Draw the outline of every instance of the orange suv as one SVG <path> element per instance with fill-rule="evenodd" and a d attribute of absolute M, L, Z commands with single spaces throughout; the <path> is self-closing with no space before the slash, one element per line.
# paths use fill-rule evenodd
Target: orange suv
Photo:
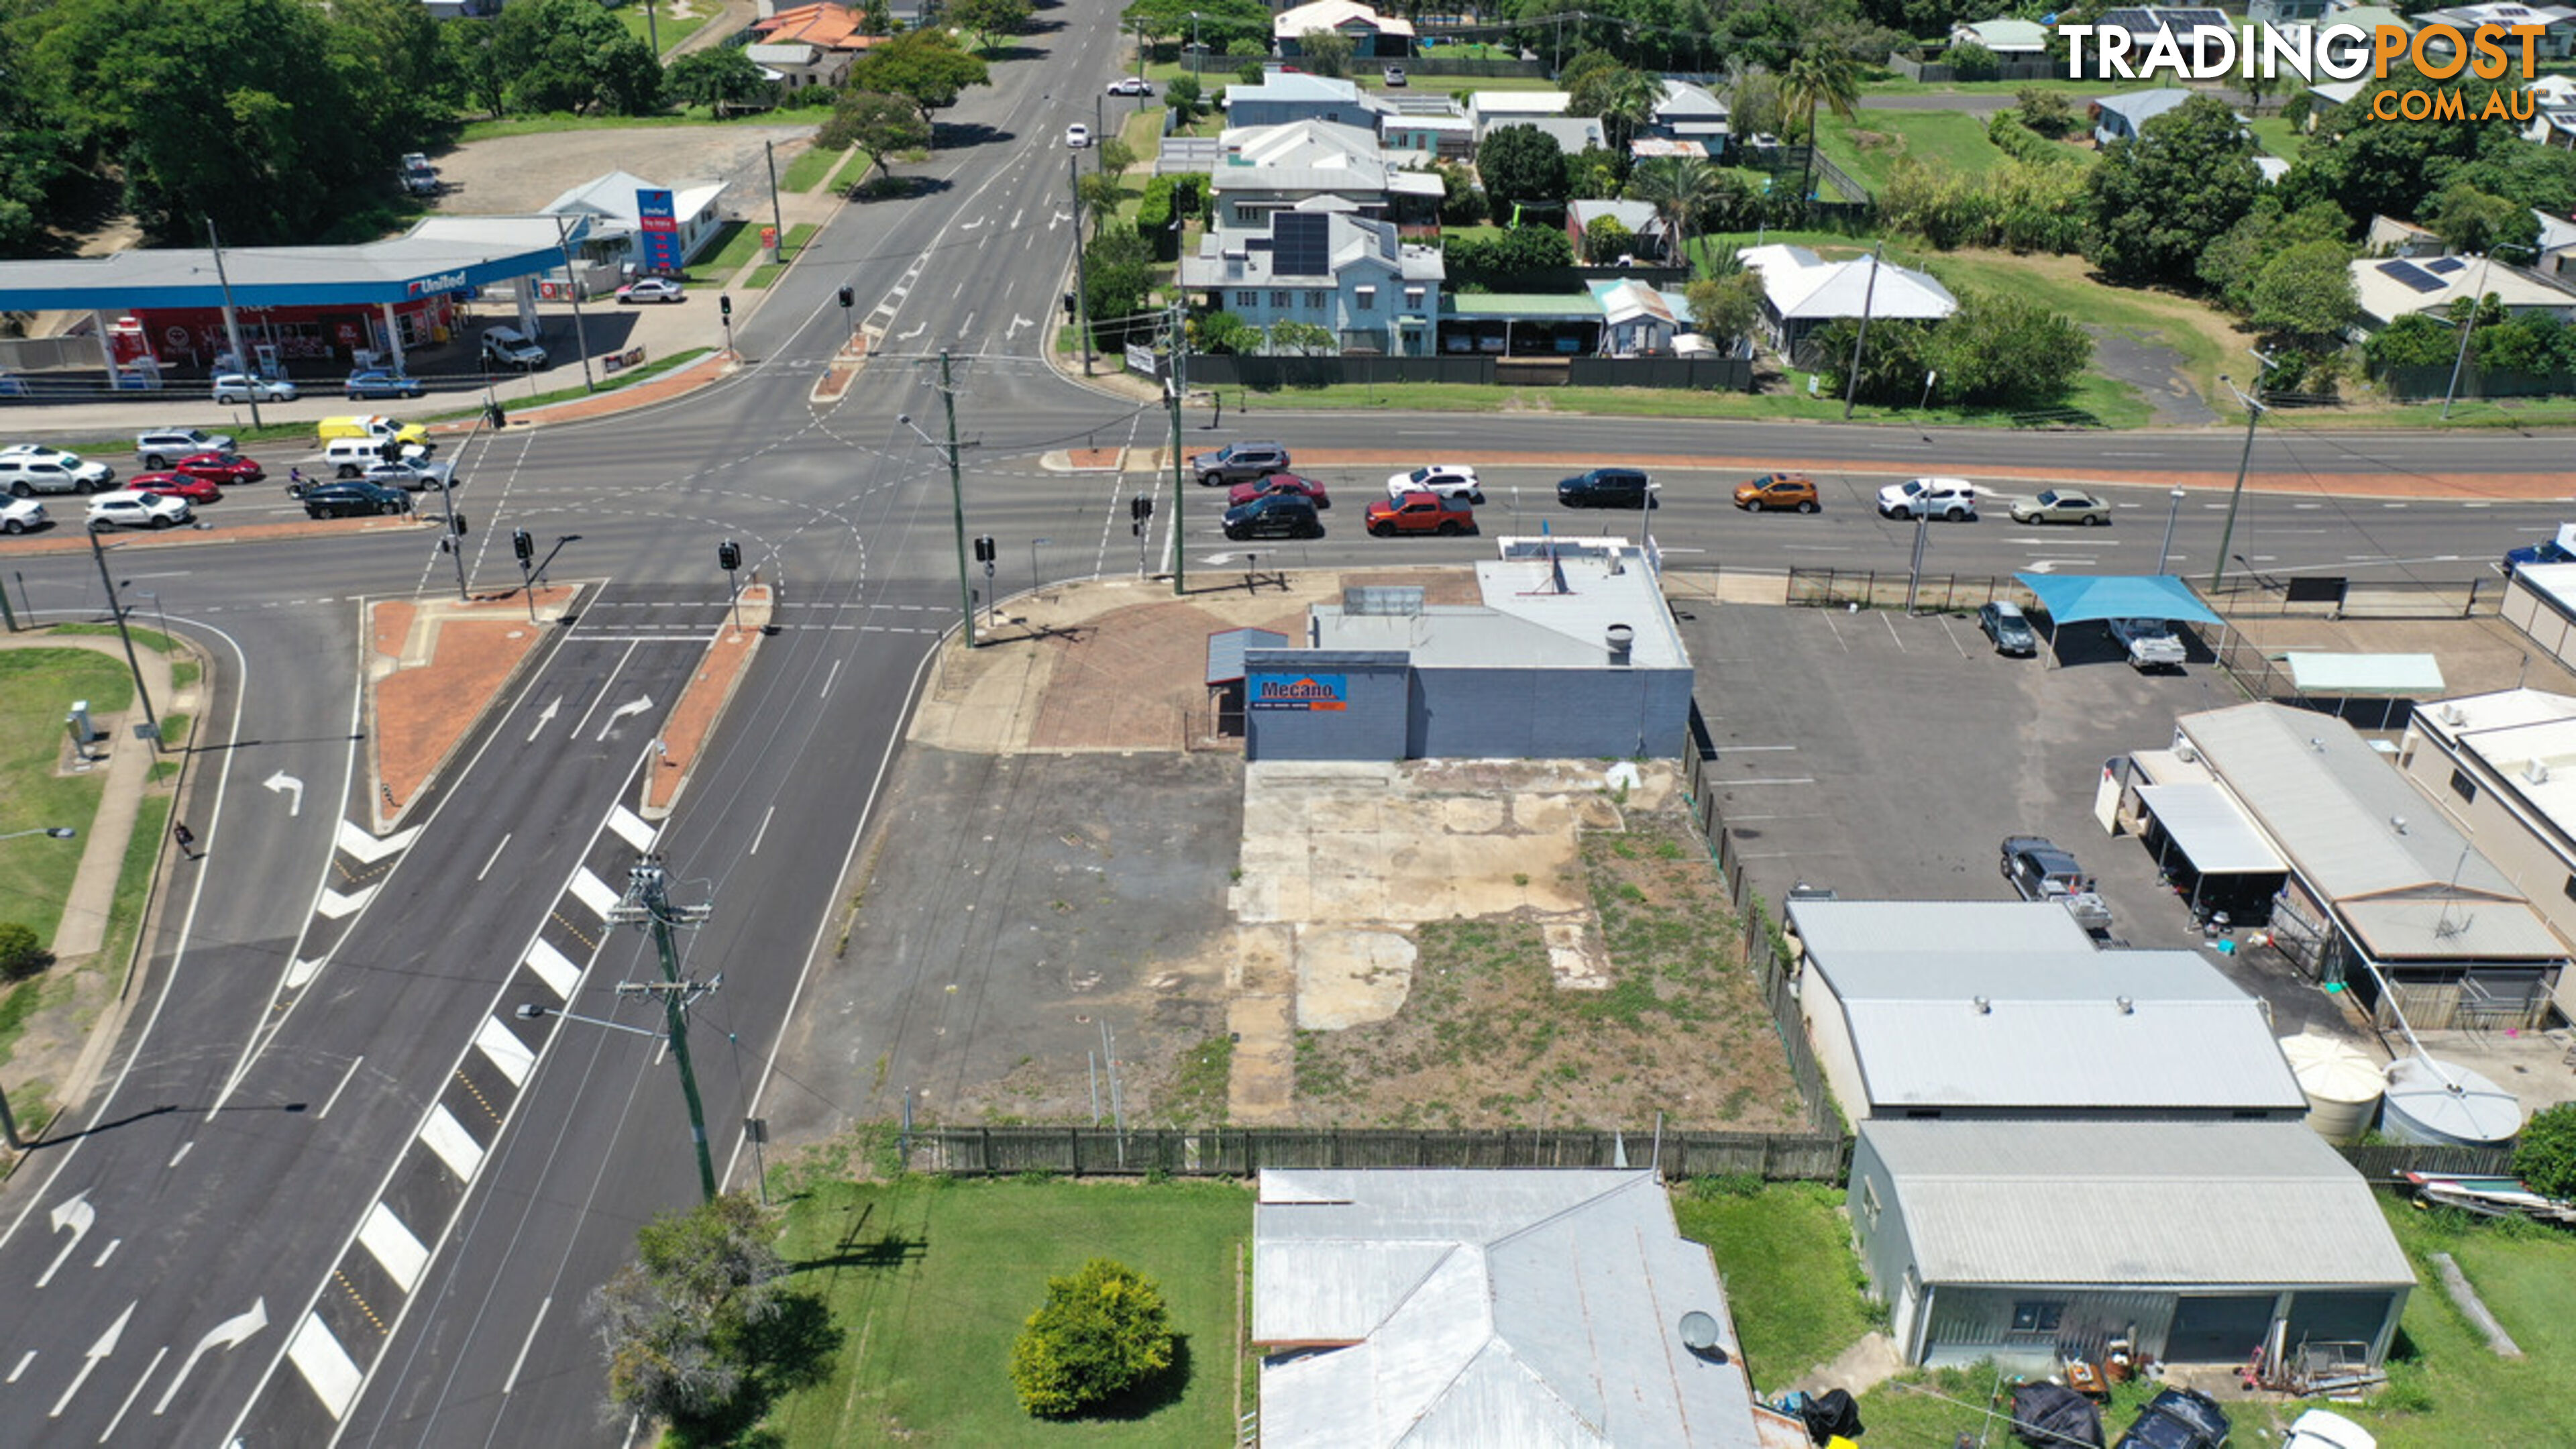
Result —
<path fill-rule="evenodd" d="M 1369 532 L 1378 537 L 1389 537 L 1404 533 L 1432 533 L 1447 537 L 1477 530 L 1473 511 L 1464 501 L 1422 491 L 1372 502 L 1368 509 L 1366 521 Z"/>
<path fill-rule="evenodd" d="M 1788 509 L 1801 513 L 1815 513 L 1820 505 L 1817 490 L 1809 478 L 1801 474 L 1775 473 L 1761 476 L 1739 486 L 1734 492 L 1734 502 L 1740 508 L 1757 511 Z"/>

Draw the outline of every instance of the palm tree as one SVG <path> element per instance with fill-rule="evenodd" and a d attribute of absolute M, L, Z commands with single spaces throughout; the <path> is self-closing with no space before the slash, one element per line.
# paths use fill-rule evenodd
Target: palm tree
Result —
<path fill-rule="evenodd" d="M 1626 157 L 1630 142 L 1638 131 L 1651 122 L 1657 108 L 1662 104 L 1664 83 L 1660 75 L 1643 70 L 1621 69 L 1608 83 L 1599 115 L 1603 122 L 1609 149 L 1616 155 Z"/>
<path fill-rule="evenodd" d="M 1704 212 L 1715 199 L 1720 183 L 1716 170 L 1707 160 L 1693 157 L 1659 157 L 1640 164 L 1635 170 L 1628 188 L 1631 198 L 1651 203 L 1665 222 L 1667 258 L 1678 255 L 1683 265 L 1688 266 L 1687 236 L 1691 221 Z"/>
<path fill-rule="evenodd" d="M 1791 62 L 1783 82 L 1784 99 L 1791 109 L 1805 112 L 1807 155 L 1800 193 L 1802 202 L 1813 195 L 1814 159 L 1818 141 L 1815 125 L 1816 112 L 1820 105 L 1842 118 L 1851 118 L 1860 89 L 1858 73 L 1848 53 L 1833 44 L 1812 48 Z"/>

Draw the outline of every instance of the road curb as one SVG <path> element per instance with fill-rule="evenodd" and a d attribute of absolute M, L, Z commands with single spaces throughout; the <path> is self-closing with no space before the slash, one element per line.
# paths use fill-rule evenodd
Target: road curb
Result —
<path fill-rule="evenodd" d="M 431 796 L 461 750 L 489 723 L 494 704 L 509 697 L 534 660 L 551 652 L 549 645 L 564 638 L 560 620 L 590 585 L 551 586 L 565 591 L 560 605 L 540 610 L 537 622 L 528 626 L 536 636 L 476 708 L 473 717 L 451 737 L 408 794 L 386 810 L 392 788 L 383 775 L 380 686 L 405 671 L 398 666 L 378 674 L 369 671 L 367 655 L 375 653 L 374 611 L 379 604 L 397 602 L 417 606 L 417 600 L 390 598 L 371 598 L 360 603 L 361 672 L 366 674 L 363 722 L 368 736 L 366 763 L 369 830 L 380 837 L 398 828 L 419 802 Z M 457 620 L 455 610 L 473 605 L 453 605 L 429 626 L 443 632 L 445 624 Z M 473 604 L 496 604 L 510 598 L 509 594 L 474 599 Z M 439 646 L 433 644 L 429 662 L 435 661 Z M 507 617 L 497 607 L 493 612 L 496 619 Z"/>
<path fill-rule="evenodd" d="M 670 816 L 693 778 L 707 740 L 712 739 L 752 663 L 774 613 L 775 597 L 772 586 L 756 584 L 746 587 L 738 600 L 742 617 L 739 627 L 730 620 L 720 626 L 705 648 L 708 661 L 716 659 L 720 650 L 730 650 L 723 661 L 724 674 L 720 680 L 703 663 L 672 707 L 656 740 L 656 761 L 647 774 L 639 794 L 638 815 L 651 822 Z M 690 721 L 690 733 L 674 736 L 670 727 L 711 692 L 716 696 L 703 721 Z"/>

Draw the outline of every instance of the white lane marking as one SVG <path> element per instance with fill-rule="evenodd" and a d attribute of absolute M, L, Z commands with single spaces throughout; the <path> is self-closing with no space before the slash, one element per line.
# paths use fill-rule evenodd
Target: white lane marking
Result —
<path fill-rule="evenodd" d="M 180 1146 L 166 1166 L 173 1169 L 193 1150 L 194 1138 Z"/>
<path fill-rule="evenodd" d="M 1786 744 L 1770 745 L 1721 744 L 1715 747 L 1720 754 L 1731 752 L 1748 752 L 1797 751 L 1800 747 Z"/>
<path fill-rule="evenodd" d="M 501 1389 L 504 1396 L 513 1392 L 526 1358 L 541 1325 L 551 1305 L 552 1299 L 550 1295 L 541 1300 L 540 1306 L 533 1318 L 528 1332 Z"/>
<path fill-rule="evenodd" d="M 559 998 L 568 1000 L 579 979 L 579 968 L 548 942 L 538 939 L 525 959 L 525 963 Z"/>
<path fill-rule="evenodd" d="M 332 1092 L 328 1097 L 317 1115 L 317 1120 L 326 1119 L 333 1107 L 364 1060 L 363 1053 L 353 1060 Z"/>
<path fill-rule="evenodd" d="M 652 708 L 653 702 L 649 696 L 643 696 L 619 706 L 611 712 L 597 737 L 597 741 L 607 740 L 619 721 L 629 715 L 638 715 Z"/>
<path fill-rule="evenodd" d="M 69 1227 L 72 1237 L 59 1251 L 43 1273 L 34 1281 L 37 1288 L 46 1286 L 94 1224 L 96 1213 L 94 1206 L 87 1203 L 85 1190 L 50 1209 L 48 1219 L 52 1230 L 58 1233 Z"/>
<path fill-rule="evenodd" d="M 121 1238 L 112 1238 L 105 1246 L 92 1264 L 93 1268 L 103 1267 L 121 1244 Z"/>
<path fill-rule="evenodd" d="M 1793 785 L 1815 783 L 1815 777 L 1783 777 L 1773 778 L 1725 779 L 1717 782 L 1726 787 L 1776 785 Z"/>
<path fill-rule="evenodd" d="M 558 694 L 546 704 L 541 712 L 536 716 L 526 742 L 533 743 L 544 728 L 556 715 L 562 698 Z"/>
<path fill-rule="evenodd" d="M 841 666 L 843 661 L 836 659 L 827 675 L 826 681 L 818 694 L 818 698 L 827 698 Z"/>
<path fill-rule="evenodd" d="M 261 784 L 272 793 L 292 793 L 290 817 L 300 816 L 304 785 L 302 780 L 279 770 Z"/>
<path fill-rule="evenodd" d="M 299 990 L 313 979 L 327 962 L 327 957 L 308 960 L 300 957 L 292 959 L 285 977 L 285 987 L 290 990 Z"/>
<path fill-rule="evenodd" d="M 362 863 L 372 865 L 405 848 L 418 836 L 422 827 L 414 826 L 381 838 L 372 834 L 356 823 L 344 817 L 340 822 L 335 841 L 337 849 L 354 857 Z"/>
<path fill-rule="evenodd" d="M 372 1206 L 360 1230 L 359 1240 L 407 1294 L 417 1285 L 428 1264 L 428 1250 L 400 1219 L 380 1200 Z"/>
<path fill-rule="evenodd" d="M 118 1426 L 166 1355 L 168 1346 L 163 1345 L 156 1352 L 112 1417 L 97 1442 L 103 1444 L 110 1442 Z"/>
<path fill-rule="evenodd" d="M 569 732 L 570 737 L 578 738 L 591 716 L 606 699 L 609 689 L 632 655 L 636 646 L 631 642 L 628 648 L 603 682 L 599 693 Z"/>
<path fill-rule="evenodd" d="M 29 1349 L 0 1383 L 15 1384 L 37 1356 L 37 1350 Z"/>
<path fill-rule="evenodd" d="M 228 1351 L 239 1346 L 268 1325 L 263 1296 L 255 1300 L 249 1310 L 217 1325 L 202 1337 L 183 1362 L 153 1410 L 155 1417 L 164 1413 L 200 1358 L 211 1348 L 221 1347 Z"/>
<path fill-rule="evenodd" d="M 370 884 L 353 893 L 346 894 L 324 887 L 317 908 L 319 913 L 327 919 L 338 920 L 346 917 L 362 909 L 379 888 L 376 884 Z"/>
<path fill-rule="evenodd" d="M 511 1082 L 514 1087 L 522 1085 L 533 1062 L 534 1054 L 498 1018 L 486 1017 L 476 1036 L 475 1044 Z"/>
<path fill-rule="evenodd" d="M 419 1140 L 444 1162 L 463 1181 L 471 1183 L 484 1155 L 484 1149 L 442 1103 L 434 1108 L 418 1134 Z"/>
<path fill-rule="evenodd" d="M 621 804 L 613 807 L 607 823 L 610 829 L 638 851 L 649 851 L 655 838 L 655 829 Z"/>
<path fill-rule="evenodd" d="M 288 1346 L 288 1357 L 304 1377 L 334 1421 L 343 1418 L 360 1385 L 362 1372 L 317 1315 L 309 1313 Z"/>
<path fill-rule="evenodd" d="M 586 866 L 576 872 L 570 884 L 572 895 L 604 920 L 609 910 L 621 901 L 621 895 L 602 881 Z"/>
<path fill-rule="evenodd" d="M 776 807 L 771 805 L 766 811 L 746 854 L 756 856 Z"/>
<path fill-rule="evenodd" d="M 484 880 L 492 866 L 513 837 L 514 832 L 505 832 L 484 865 L 473 879 L 478 882 Z"/>

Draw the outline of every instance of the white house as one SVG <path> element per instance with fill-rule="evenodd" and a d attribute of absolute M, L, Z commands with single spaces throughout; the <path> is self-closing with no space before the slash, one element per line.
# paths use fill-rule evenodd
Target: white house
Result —
<path fill-rule="evenodd" d="M 1264 213 L 1258 226 L 1229 227 L 1203 236 L 1199 253 L 1180 261 L 1180 284 L 1214 310 L 1225 310 L 1259 327 L 1289 321 L 1321 326 L 1335 334 L 1341 351 L 1406 356 L 1432 356 L 1445 262 L 1439 248 L 1402 242 L 1394 223 L 1354 215 L 1346 198 L 1318 196 L 1292 209 Z"/>
<path fill-rule="evenodd" d="M 1766 340 L 1778 351 L 1794 354 L 1812 332 L 1838 319 L 1867 315 L 1874 320 L 1899 319 L 1933 321 L 1945 319 L 1957 311 L 1957 299 L 1937 279 L 1927 274 L 1870 257 L 1829 263 L 1807 248 L 1778 243 L 1738 250 L 1737 259 L 1760 274 L 1763 283 Z"/>
<path fill-rule="evenodd" d="M 836 86 L 846 79 L 857 53 L 803 43 L 756 43 L 744 46 L 744 54 L 784 91 Z"/>
<path fill-rule="evenodd" d="M 2563 322 L 2576 321 L 2576 289 L 2549 276 L 2504 262 L 2458 255 L 2426 258 L 2358 259 L 2349 264 L 2363 313 L 2355 329 L 2363 337 L 2408 314 L 2423 313 L 2446 319 L 2451 302 L 2458 297 L 2495 295 L 2510 314 L 2550 313 Z"/>
<path fill-rule="evenodd" d="M 2535 114 L 2523 133 L 2525 139 L 2539 145 L 2560 149 L 2576 149 L 2576 79 L 2561 74 L 2537 78 L 2526 88 L 2534 95 Z"/>
<path fill-rule="evenodd" d="M 1219 138 L 1220 159 L 1210 172 L 1217 230 L 1263 230 L 1266 216 L 1320 196 L 1342 197 L 1357 216 L 1404 218 L 1408 212 L 1435 209 L 1444 191 L 1442 180 L 1429 172 L 1389 166 L 1374 132 L 1331 122 L 1308 120 L 1274 126 L 1228 128 Z"/>
<path fill-rule="evenodd" d="M 1369 6 L 1352 0 L 1315 0 L 1278 13 L 1274 18 L 1274 42 L 1281 57 L 1293 58 L 1300 54 L 1303 35 L 1320 31 L 1337 32 L 1352 39 L 1354 57 L 1363 59 L 1404 57 L 1413 53 L 1416 30 L 1410 21 L 1381 15 Z"/>
<path fill-rule="evenodd" d="M 1572 99 L 1570 93 L 1562 91 L 1481 91 L 1469 95 L 1466 102 L 1466 115 L 1479 142 L 1491 130 L 1500 125 L 1528 122 L 1568 114 Z"/>
<path fill-rule="evenodd" d="M 541 214 L 592 219 L 585 256 L 641 268 L 647 265 L 639 192 L 664 190 L 673 192 L 672 220 L 683 265 L 716 236 L 726 218 L 718 204 L 725 188 L 722 183 L 700 183 L 666 187 L 619 169 L 562 193 L 541 210 Z"/>
<path fill-rule="evenodd" d="M 1974 44 L 2003 59 L 2036 59 L 2045 53 L 2048 28 L 2033 21 L 1999 18 L 1974 23 L 1962 22 L 1954 25 L 1950 38 L 1953 45 Z"/>
<path fill-rule="evenodd" d="M 2181 106 L 2199 93 L 2185 88 L 2165 87 L 2145 91 L 2100 97 L 2090 105 L 2097 145 L 2107 146 L 2115 141 L 2138 139 L 2149 121 Z"/>
<path fill-rule="evenodd" d="M 1374 131 L 1389 108 L 1348 80 L 1268 68 L 1260 84 L 1225 86 L 1222 100 L 1229 127 L 1270 126 L 1315 119 Z"/>

